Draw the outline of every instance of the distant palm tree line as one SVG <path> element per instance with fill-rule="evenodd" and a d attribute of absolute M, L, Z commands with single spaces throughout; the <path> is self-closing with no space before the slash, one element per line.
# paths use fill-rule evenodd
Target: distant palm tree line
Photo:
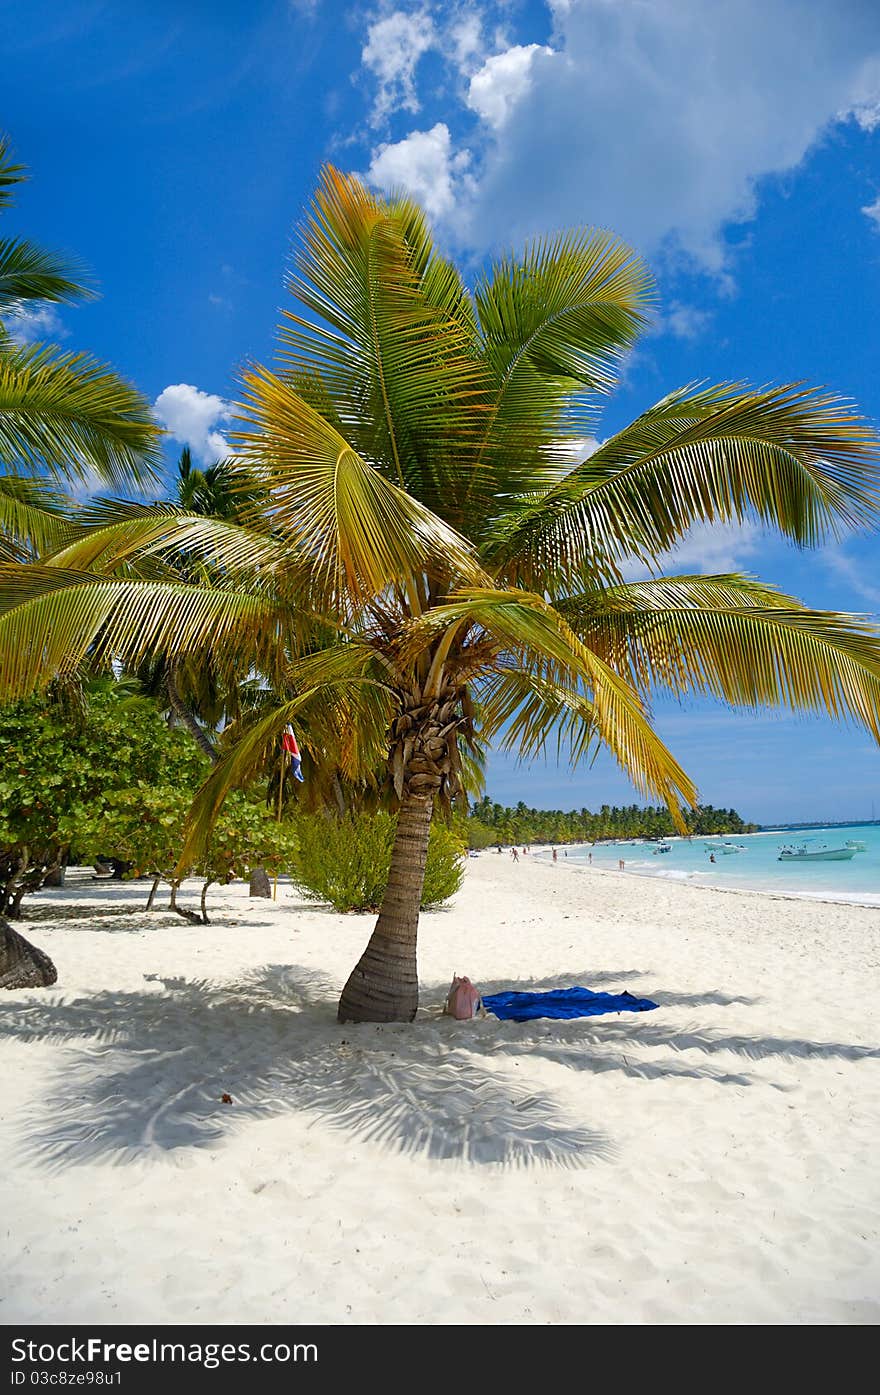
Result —
<path fill-rule="evenodd" d="M 667 808 L 659 806 L 645 807 L 634 804 L 623 806 L 602 805 L 595 813 L 586 808 L 568 811 L 531 809 L 521 800 L 515 807 L 503 806 L 486 795 L 471 807 L 468 826 L 472 846 L 487 846 L 508 844 L 596 842 L 602 839 L 670 837 L 678 831 Z M 734 809 L 718 809 L 708 805 L 686 811 L 685 822 L 688 834 L 702 835 L 741 834 L 756 831 L 757 825 L 745 822 Z"/>

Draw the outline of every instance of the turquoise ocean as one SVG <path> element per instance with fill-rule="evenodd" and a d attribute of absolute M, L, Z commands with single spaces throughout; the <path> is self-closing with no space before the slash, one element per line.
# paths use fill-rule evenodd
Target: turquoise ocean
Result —
<path fill-rule="evenodd" d="M 668 840 L 669 853 L 658 854 L 652 844 L 630 842 L 557 848 L 558 860 L 578 865 L 588 861 L 591 852 L 594 867 L 617 869 L 618 859 L 624 858 L 626 873 L 730 889 L 747 889 L 880 906 L 880 824 L 854 825 L 845 827 L 773 830 L 755 834 Z M 829 862 L 779 862 L 780 848 L 805 845 L 808 850 L 842 847 L 848 840 L 857 840 L 866 846 L 849 861 Z M 724 855 L 717 846 L 725 842 L 743 850 Z M 552 851 L 543 848 L 536 856 L 551 859 Z M 714 848 L 716 861 L 710 863 L 710 853 Z"/>

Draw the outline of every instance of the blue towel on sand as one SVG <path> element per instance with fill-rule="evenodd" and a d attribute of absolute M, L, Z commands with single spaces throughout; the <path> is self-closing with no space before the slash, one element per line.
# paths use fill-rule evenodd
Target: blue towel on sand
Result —
<path fill-rule="evenodd" d="M 523 1021 L 538 1018 L 570 1019 L 623 1011 L 641 1012 L 654 1009 L 659 1005 L 646 998 L 636 998 L 625 991 L 621 994 L 595 993 L 580 986 L 540 993 L 511 991 L 482 997 L 485 1008 L 503 1020 Z"/>

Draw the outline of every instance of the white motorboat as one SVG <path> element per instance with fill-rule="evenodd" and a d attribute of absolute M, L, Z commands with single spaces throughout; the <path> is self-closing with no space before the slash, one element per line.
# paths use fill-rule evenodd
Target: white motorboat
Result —
<path fill-rule="evenodd" d="M 824 845 L 816 848 L 803 844 L 793 847 L 783 847 L 780 851 L 778 860 L 787 862 L 842 861 L 850 860 L 855 856 L 857 849 L 850 846 L 845 846 L 834 848 Z"/>

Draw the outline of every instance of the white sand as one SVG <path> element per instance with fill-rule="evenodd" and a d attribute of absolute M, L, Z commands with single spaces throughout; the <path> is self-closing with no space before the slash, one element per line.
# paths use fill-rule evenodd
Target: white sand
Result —
<path fill-rule="evenodd" d="M 876 1006 L 880 910 L 726 893 L 486 854 L 472 863 L 454 908 L 422 919 L 423 1012 L 414 1026 L 339 1028 L 335 996 L 369 934 L 369 917 L 341 917 L 303 906 L 288 889 L 280 903 L 249 902 L 242 887 L 213 895 L 218 924 L 199 929 L 169 915 L 128 914 L 144 888 L 85 885 L 32 898 L 25 931 L 55 958 L 58 988 L 4 994 L 0 1026 L 3 1116 L 0 1163 L 6 1197 L 1 1321 L 441 1323 L 868 1323 L 880 1318 L 877 1152 L 880 1076 Z M 653 996 L 660 1010 L 566 1023 L 457 1023 L 437 1015 L 452 971 L 466 972 L 483 988 L 584 986 Z"/>

